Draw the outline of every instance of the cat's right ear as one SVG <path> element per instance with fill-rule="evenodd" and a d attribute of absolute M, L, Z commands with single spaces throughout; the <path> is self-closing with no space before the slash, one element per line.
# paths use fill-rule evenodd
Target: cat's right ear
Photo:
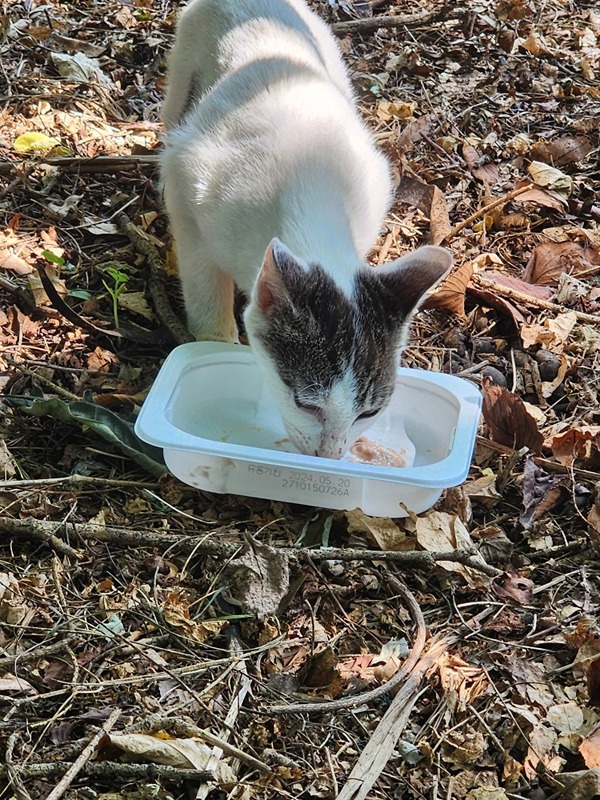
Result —
<path fill-rule="evenodd" d="M 273 312 L 285 306 L 292 307 L 293 303 L 290 295 L 290 291 L 301 268 L 292 254 L 278 239 L 274 238 L 267 249 L 260 272 L 257 278 L 254 289 L 254 299 L 260 310 L 266 314 Z"/>

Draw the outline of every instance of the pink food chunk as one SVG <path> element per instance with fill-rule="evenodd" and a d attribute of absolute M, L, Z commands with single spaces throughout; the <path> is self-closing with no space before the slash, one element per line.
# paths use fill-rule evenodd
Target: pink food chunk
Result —
<path fill-rule="evenodd" d="M 406 456 L 406 450 L 395 450 L 371 441 L 361 436 L 350 448 L 352 456 L 352 460 L 362 463 L 380 466 L 397 467 L 403 467 L 407 466 Z"/>

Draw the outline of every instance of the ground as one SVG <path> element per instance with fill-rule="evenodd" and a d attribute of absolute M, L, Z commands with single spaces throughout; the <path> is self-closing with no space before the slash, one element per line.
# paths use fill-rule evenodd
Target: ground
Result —
<path fill-rule="evenodd" d="M 600 271 L 599 136 L 600 16 L 586 0 L 469 0 L 460 4 L 329 0 L 312 6 L 333 25 L 352 73 L 362 111 L 395 166 L 396 199 L 372 258 L 378 264 L 429 240 L 452 248 L 455 270 L 415 322 L 405 365 L 458 374 L 483 389 L 485 412 L 466 484 L 446 491 L 432 511 L 395 520 L 199 492 L 167 475 L 155 452 L 141 451 L 129 428 L 164 358 L 181 335 L 174 259 L 157 185 L 158 115 L 178 4 L 167 0 L 107 0 L 64 3 L 29 0 L 5 8 L 1 53 L 0 214 L 0 431 L 0 628 L 1 798 L 41 798 L 344 797 L 481 800 L 600 797 L 599 671 L 600 423 L 598 380 Z M 168 296 L 176 315 L 156 315 Z"/>

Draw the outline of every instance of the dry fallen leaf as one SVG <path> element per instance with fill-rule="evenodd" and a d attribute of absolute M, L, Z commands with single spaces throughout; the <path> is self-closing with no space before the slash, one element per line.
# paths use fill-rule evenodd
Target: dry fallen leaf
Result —
<path fill-rule="evenodd" d="M 521 398 L 505 388 L 496 385 L 488 378 L 484 378 L 482 383 L 483 395 L 483 415 L 491 436 L 495 441 L 518 450 L 525 447 L 537 453 L 541 452 L 543 437 L 533 417 L 527 411 Z"/>
<path fill-rule="evenodd" d="M 563 242 L 546 242 L 535 247 L 525 269 L 523 280 L 529 283 L 547 286 L 557 286 L 562 272 L 575 276 L 600 264 L 600 251 L 590 248 L 585 249 L 575 242 L 565 241 Z"/>
<path fill-rule="evenodd" d="M 536 184 L 566 195 L 570 194 L 573 184 L 572 178 L 554 167 L 538 161 L 532 161 L 528 169 L 529 173 Z"/>
<path fill-rule="evenodd" d="M 569 467 L 578 459 L 580 460 L 580 468 L 593 470 L 600 466 L 600 426 L 582 426 L 577 428 L 572 428 L 553 437 L 551 447 L 554 457 L 563 465 Z"/>
<path fill-rule="evenodd" d="M 418 517 L 416 523 L 416 537 L 419 544 L 427 551 L 449 551 L 462 550 L 474 548 L 474 543 L 467 529 L 458 516 L 438 511 L 431 511 L 424 516 Z M 470 585 L 479 585 L 490 582 L 486 576 L 478 575 L 475 571 L 464 565 L 456 562 L 445 562 L 439 561 L 438 565 L 447 571 L 456 572 L 462 575 Z M 482 557 L 477 552 L 473 558 L 483 564 L 485 563 Z"/>
<path fill-rule="evenodd" d="M 164 765 L 182 769 L 193 769 L 204 770 L 210 767 L 215 767 L 214 781 L 227 784 L 235 781 L 234 773 L 224 761 L 213 759 L 214 753 L 213 748 L 194 738 L 171 738 L 165 735 L 131 734 L 110 734 L 110 742 L 124 752 L 134 756 L 143 758 L 152 763 Z"/>
<path fill-rule="evenodd" d="M 519 605 L 523 606 L 528 605 L 532 602 L 534 585 L 531 580 L 518 574 L 512 566 L 503 575 L 498 578 L 494 579 L 492 586 L 494 592 L 497 596 L 506 601 L 513 601 Z"/>
<path fill-rule="evenodd" d="M 457 268 L 453 269 L 450 273 L 433 293 L 428 296 L 425 302 L 425 308 L 433 308 L 442 309 L 461 317 L 465 317 L 465 294 L 469 283 L 473 274 L 474 266 L 472 262 L 468 261 Z"/>
<path fill-rule="evenodd" d="M 538 723 L 534 728 L 530 738 L 528 751 L 524 763 L 524 773 L 529 780 L 534 780 L 538 773 L 538 765 L 541 763 L 545 768 L 551 772 L 557 771 L 560 765 L 557 754 L 558 742 L 558 735 L 555 730 L 547 726 L 543 723 Z"/>
<path fill-rule="evenodd" d="M 600 729 L 596 729 L 581 741 L 578 749 L 588 769 L 600 768 Z"/>
<path fill-rule="evenodd" d="M 289 557 L 280 550 L 261 543 L 247 535 L 244 550 L 228 563 L 223 572 L 224 586 L 223 593 L 228 602 L 240 607 L 247 613 L 254 613 L 261 619 L 265 616 L 276 612 L 282 599 L 289 589 Z"/>
<path fill-rule="evenodd" d="M 584 137 L 561 136 L 563 137 L 549 141 L 540 140 L 532 145 L 531 150 L 531 156 L 538 161 L 544 162 L 552 165 L 556 167 L 577 163 L 585 158 L 592 150 L 593 146 L 589 139 Z"/>
<path fill-rule="evenodd" d="M 463 157 L 472 175 L 483 183 L 490 187 L 495 185 L 499 178 L 498 167 L 494 164 L 486 161 L 476 149 L 470 144 L 465 142 L 463 145 Z"/>
<path fill-rule="evenodd" d="M 407 536 L 391 519 L 366 516 L 359 508 L 345 513 L 348 526 L 348 534 L 354 534 L 365 535 L 369 542 L 382 550 L 403 551 L 413 549 L 414 543 L 412 537 Z"/>
<path fill-rule="evenodd" d="M 519 519 L 520 522 L 526 530 L 530 530 L 534 523 L 566 499 L 569 493 L 570 481 L 569 476 L 561 475 L 550 475 L 534 462 L 533 458 L 529 455 L 524 464 L 523 497 L 524 510 Z"/>
<path fill-rule="evenodd" d="M 560 354 L 569 340 L 573 329 L 577 322 L 577 316 L 575 312 L 567 312 L 558 315 L 553 319 L 546 319 L 543 324 L 537 323 L 521 325 L 519 331 L 523 345 L 525 349 L 538 345 L 547 350 Z"/>
<path fill-rule="evenodd" d="M 452 229 L 450 222 L 444 194 L 437 186 L 427 184 L 417 179 L 404 175 L 398 187 L 396 194 L 396 200 L 418 208 L 430 218 L 430 242 L 435 245 L 439 244 L 448 236 Z"/>

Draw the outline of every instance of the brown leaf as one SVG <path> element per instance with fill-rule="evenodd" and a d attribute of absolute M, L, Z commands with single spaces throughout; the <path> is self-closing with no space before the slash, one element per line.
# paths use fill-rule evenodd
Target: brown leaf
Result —
<path fill-rule="evenodd" d="M 0 251 L 0 269 L 11 271 L 18 275 L 25 275 L 33 272 L 33 268 L 23 259 L 11 250 L 2 248 Z"/>
<path fill-rule="evenodd" d="M 597 466 L 600 442 L 600 426 L 584 426 L 580 428 L 572 428 L 555 436 L 551 442 L 552 453 L 561 464 L 570 467 L 577 458 L 582 461 L 581 468 L 593 469 Z"/>
<path fill-rule="evenodd" d="M 459 267 L 452 270 L 448 276 L 432 294 L 427 297 L 425 304 L 425 308 L 433 308 L 442 309 L 461 317 L 465 317 L 465 296 L 466 290 L 473 273 L 474 267 L 472 262 L 469 261 L 464 263 Z"/>
<path fill-rule="evenodd" d="M 528 627 L 525 622 L 523 613 L 505 607 L 502 611 L 491 619 L 485 622 L 483 626 L 483 631 L 501 636 L 519 637 L 524 635 L 528 629 Z"/>
<path fill-rule="evenodd" d="M 519 332 L 525 349 L 537 345 L 555 353 L 561 353 L 566 343 L 570 339 L 571 333 L 577 321 L 577 315 L 573 312 L 568 312 L 557 315 L 554 319 L 546 319 L 543 324 L 535 322 L 531 325 L 523 324 Z"/>
<path fill-rule="evenodd" d="M 541 518 L 566 498 L 569 493 L 570 480 L 569 476 L 550 475 L 535 463 L 531 456 L 526 459 L 524 468 L 523 495 L 524 512 L 520 516 L 519 520 L 525 529 L 529 530 L 535 521 Z"/>
<path fill-rule="evenodd" d="M 463 157 L 472 175 L 477 179 L 489 186 L 495 185 L 499 178 L 499 174 L 497 166 L 491 162 L 486 162 L 484 157 L 470 144 L 464 143 L 462 148 L 463 152 Z"/>
<path fill-rule="evenodd" d="M 513 201 L 515 204 L 524 203 L 529 203 L 537 206 L 550 208 L 560 212 L 567 210 L 568 206 L 568 201 L 560 194 L 551 190 L 542 188 L 538 186 L 531 186 L 531 188 L 515 197 Z M 521 186 L 530 185 L 530 181 L 526 180 L 522 180 L 515 183 L 515 188 L 521 188 Z"/>
<path fill-rule="evenodd" d="M 537 453 L 541 452 L 543 437 L 537 426 L 536 422 L 526 409 L 522 399 L 505 388 L 493 384 L 489 378 L 484 378 L 482 383 L 483 395 L 483 415 L 492 437 L 497 442 L 516 449 L 526 447 Z"/>
<path fill-rule="evenodd" d="M 533 17 L 536 12 L 532 0 L 498 0 L 495 7 L 495 12 L 498 19 L 503 20 L 519 20 Z"/>
<path fill-rule="evenodd" d="M 589 666 L 587 673 L 587 683 L 589 702 L 592 706 L 600 707 L 600 658 L 596 658 Z"/>
<path fill-rule="evenodd" d="M 591 151 L 593 147 L 589 139 L 585 137 L 578 137 L 564 136 L 548 142 L 542 140 L 537 142 L 532 146 L 530 151 L 532 158 L 558 167 L 577 163 L 586 157 Z"/>
<path fill-rule="evenodd" d="M 452 229 L 450 224 L 448 212 L 444 195 L 437 186 L 427 184 L 417 179 L 404 175 L 397 189 L 396 201 L 404 202 L 418 208 L 430 218 L 430 242 L 435 245 L 440 244 L 450 233 Z"/>
<path fill-rule="evenodd" d="M 520 307 L 507 299 L 497 294 L 493 290 L 470 284 L 468 287 L 469 294 L 476 298 L 480 304 L 496 310 L 506 315 L 512 322 L 517 330 L 520 324 L 525 323 L 526 319 L 521 309 L 526 310 L 524 307 Z"/>
<path fill-rule="evenodd" d="M 578 749 L 588 769 L 600 768 L 600 729 L 597 728 L 581 741 Z M 598 663 L 598 659 L 597 661 L 593 663 Z"/>
<path fill-rule="evenodd" d="M 305 686 L 326 691 L 332 696 L 336 696 L 340 691 L 342 687 L 342 681 L 340 671 L 338 667 L 338 660 L 331 647 L 328 646 L 319 652 L 309 657 L 302 671 L 300 678 L 301 683 Z"/>
<path fill-rule="evenodd" d="M 503 600 L 515 601 L 518 605 L 526 605 L 530 604 L 533 598 L 533 591 L 534 583 L 529 579 L 518 574 L 512 566 L 503 575 L 498 578 L 494 579 L 492 586 L 494 593 Z"/>
<path fill-rule="evenodd" d="M 535 299 L 549 300 L 552 296 L 553 292 L 549 287 L 541 286 L 531 282 L 527 282 L 517 277 L 501 272 L 490 271 L 481 273 L 481 277 L 485 279 L 489 279 L 510 289 L 513 289 Z"/>
<path fill-rule="evenodd" d="M 526 267 L 523 277 L 524 281 L 534 284 L 549 286 L 557 286 L 562 273 L 576 275 L 600 264 L 600 250 L 588 248 L 585 249 L 575 242 L 565 241 L 567 242 L 549 242 L 541 244 L 535 247 Z"/>

